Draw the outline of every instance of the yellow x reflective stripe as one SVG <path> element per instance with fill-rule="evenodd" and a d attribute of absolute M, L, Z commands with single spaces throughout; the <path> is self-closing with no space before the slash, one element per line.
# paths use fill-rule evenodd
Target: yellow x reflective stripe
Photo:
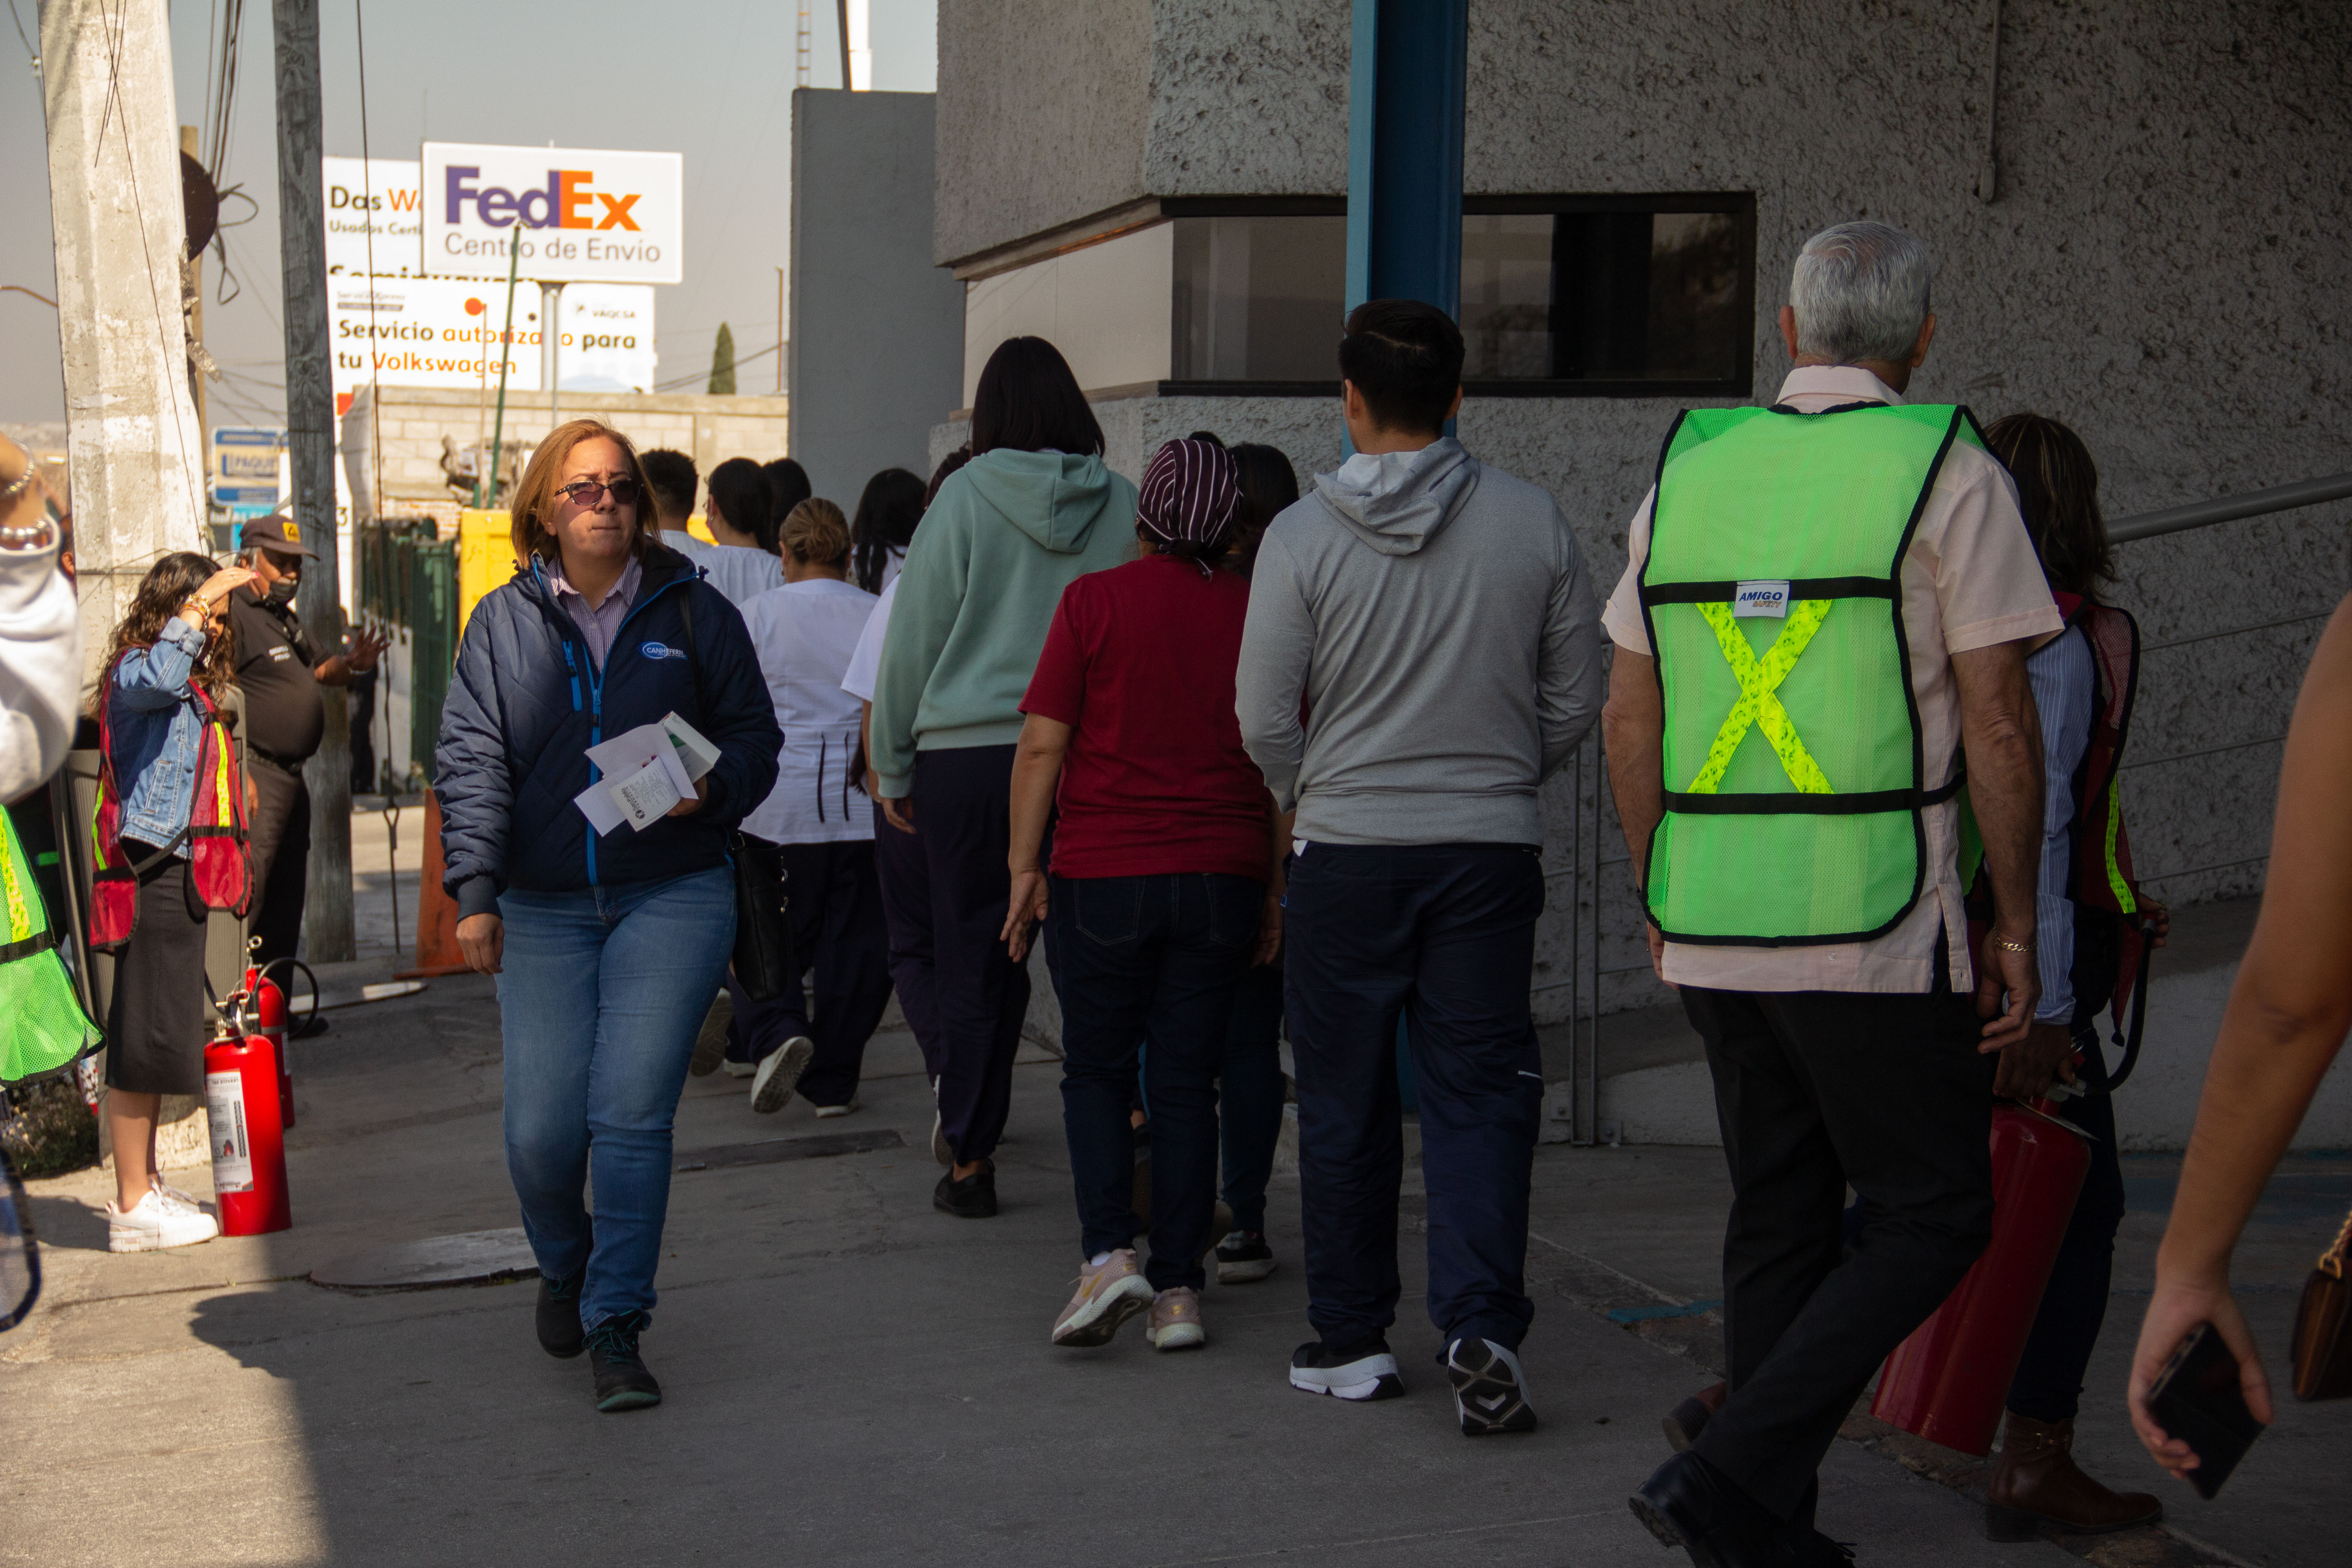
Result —
<path fill-rule="evenodd" d="M 1727 603 L 1703 603 L 1696 606 L 1710 626 L 1742 691 L 1711 744 L 1706 763 L 1685 794 L 1717 793 L 1738 748 L 1752 726 L 1760 726 L 1791 782 L 1801 793 L 1831 794 L 1832 787 L 1803 744 L 1776 691 L 1828 615 L 1833 600 L 1810 600 L 1795 603 L 1775 641 L 1759 662 Z"/>

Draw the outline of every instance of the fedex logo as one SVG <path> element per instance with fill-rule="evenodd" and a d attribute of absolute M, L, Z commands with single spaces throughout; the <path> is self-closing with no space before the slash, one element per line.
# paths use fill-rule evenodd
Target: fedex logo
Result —
<path fill-rule="evenodd" d="M 593 171 L 550 169 L 544 188 L 528 188 L 519 195 L 502 186 L 477 186 L 480 166 L 451 164 L 446 170 L 446 223 L 454 226 L 462 222 L 465 205 L 473 203 L 478 219 L 487 226 L 502 228 L 520 221 L 525 227 L 638 231 L 639 226 L 630 214 L 642 194 L 614 194 L 593 189 Z"/>

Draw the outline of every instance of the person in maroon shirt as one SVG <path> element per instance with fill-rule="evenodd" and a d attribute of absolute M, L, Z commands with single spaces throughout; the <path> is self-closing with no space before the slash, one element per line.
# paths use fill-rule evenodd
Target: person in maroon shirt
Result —
<path fill-rule="evenodd" d="M 1233 456 L 1209 440 L 1169 441 L 1151 459 L 1138 496 L 1141 560 L 1076 579 L 1062 595 L 1026 696 L 1012 783 L 1008 951 L 1019 962 L 1034 922 L 1050 919 L 1063 1007 L 1065 1119 L 1087 1261 L 1076 1294 L 1055 1322 L 1055 1344 L 1103 1345 L 1127 1319 L 1148 1310 L 1150 1342 L 1164 1352 L 1205 1342 L 1198 1298 L 1213 1220 L 1218 1148 L 1215 1083 L 1236 983 L 1250 963 L 1269 963 L 1280 945 L 1281 858 L 1289 828 L 1241 742 L 1234 689 L 1249 590 L 1244 579 L 1221 568 L 1241 511 Z M 1154 1179 L 1149 1265 L 1137 1260 L 1130 1114 L 1140 1045 Z M 1037 862 L 1048 819 L 1055 810 L 1050 879 Z"/>

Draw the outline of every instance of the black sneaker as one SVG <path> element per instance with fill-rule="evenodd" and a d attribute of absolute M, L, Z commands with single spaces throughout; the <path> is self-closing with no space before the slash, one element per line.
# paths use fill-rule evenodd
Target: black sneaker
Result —
<path fill-rule="evenodd" d="M 603 1321 L 585 1335 L 593 1373 L 596 1405 L 599 1412 L 613 1413 L 654 1406 L 661 1403 L 660 1386 L 639 1355 L 638 1338 L 650 1321 L 644 1311 L 631 1310 Z"/>
<path fill-rule="evenodd" d="M 536 1305 L 536 1327 L 539 1342 L 546 1352 L 562 1360 L 579 1356 L 585 1347 L 585 1333 L 579 1314 L 581 1287 L 584 1279 L 584 1271 L 567 1279 L 555 1279 L 542 1275 Z"/>
<path fill-rule="evenodd" d="M 1318 1340 L 1299 1346 L 1292 1359 L 1288 1378 L 1293 1387 L 1355 1402 L 1367 1402 L 1402 1396 L 1405 1392 L 1395 1358 L 1382 1336 L 1376 1334 L 1351 1345 L 1333 1348 Z"/>
<path fill-rule="evenodd" d="M 1217 1280 L 1221 1285 L 1261 1281 L 1276 1270 L 1276 1262 L 1264 1237 L 1261 1233 L 1235 1230 L 1225 1236 L 1215 1250 Z"/>
<path fill-rule="evenodd" d="M 992 1161 L 982 1160 L 981 1171 L 961 1180 L 955 1179 L 952 1168 L 940 1178 L 934 1191 L 933 1206 L 940 1212 L 962 1218 L 994 1217 L 999 1212 L 994 1186 Z"/>
<path fill-rule="evenodd" d="M 1527 1402 L 1523 1372 L 1515 1352 L 1488 1340 L 1465 1337 L 1454 1341 L 1447 1349 L 1446 1364 L 1456 1402 L 1461 1428 L 1466 1436 L 1535 1430 L 1538 1419 Z"/>

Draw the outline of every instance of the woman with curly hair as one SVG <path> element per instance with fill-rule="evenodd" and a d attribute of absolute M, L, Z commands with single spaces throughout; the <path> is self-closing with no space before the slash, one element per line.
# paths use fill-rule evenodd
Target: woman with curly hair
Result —
<path fill-rule="evenodd" d="M 131 1252 L 193 1245 L 218 1235 L 217 1221 L 158 1176 L 153 1146 L 162 1095 L 203 1093 L 203 997 L 206 915 L 190 875 L 190 828 L 209 705 L 234 684 L 234 647 L 226 620 L 229 595 L 256 576 L 245 568 L 223 569 L 202 554 L 175 552 L 151 568 L 112 637 L 92 711 L 107 724 L 107 760 L 120 797 L 120 857 L 136 873 L 136 919 L 128 941 L 117 952 L 107 1021 L 106 1111 L 115 1164 L 117 1198 L 107 1205 L 110 1251 Z"/>

